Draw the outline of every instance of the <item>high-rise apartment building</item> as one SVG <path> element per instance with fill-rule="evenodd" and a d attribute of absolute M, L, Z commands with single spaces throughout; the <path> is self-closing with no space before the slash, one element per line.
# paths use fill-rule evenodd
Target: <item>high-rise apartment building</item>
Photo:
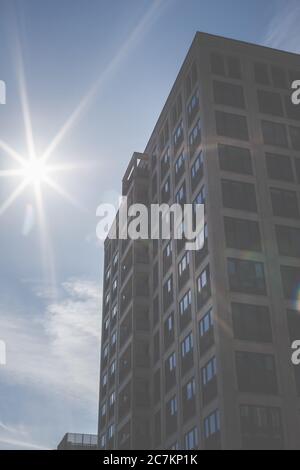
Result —
<path fill-rule="evenodd" d="M 291 343 L 300 338 L 300 106 L 293 105 L 291 99 L 291 83 L 300 77 L 300 56 L 293 54 L 201 33 L 197 33 L 149 141 L 143 154 L 134 153 L 123 180 L 123 193 L 131 202 L 156 203 L 205 203 L 205 246 L 198 252 L 185 252 L 185 242 L 179 240 L 139 241 L 105 240 L 105 252 L 99 430 L 99 444 L 101 449 L 185 449 L 300 448 L 300 368 L 291 364 Z"/>

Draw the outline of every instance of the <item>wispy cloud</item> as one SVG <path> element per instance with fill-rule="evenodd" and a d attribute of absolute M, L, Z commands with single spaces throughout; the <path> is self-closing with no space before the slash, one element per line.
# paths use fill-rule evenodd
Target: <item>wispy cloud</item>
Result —
<path fill-rule="evenodd" d="M 38 304 L 45 307 L 40 311 L 30 313 L 20 306 L 11 308 L 0 301 L 0 325 L 1 337 L 7 344 L 7 365 L 0 370 L 2 383 L 16 390 L 20 387 L 29 387 L 33 396 L 38 395 L 50 408 L 53 401 L 64 405 L 66 412 L 66 420 L 65 427 L 69 426 L 68 417 L 80 413 L 93 414 L 96 423 L 97 413 L 99 369 L 99 352 L 101 315 L 101 298 L 100 289 L 95 282 L 85 279 L 70 279 L 60 285 L 61 290 L 59 299 L 54 299 L 50 296 L 52 291 L 46 286 L 30 282 L 27 286 L 31 286 Z M 21 447 L 40 446 L 31 440 L 26 440 L 20 431 L 25 429 L 29 424 L 24 425 L 15 425 L 16 420 L 11 424 L 3 420 L 0 424 L 0 443 L 15 446 L 19 442 Z M 34 404 L 25 402 L 22 406 L 31 408 Z M 73 430 L 65 428 L 65 432 Z M 52 420 L 58 420 L 55 415 Z M 51 427 L 51 423 L 44 424 Z"/>
<path fill-rule="evenodd" d="M 275 10 L 273 18 L 269 24 L 264 39 L 264 44 L 270 47 L 287 50 L 296 53 L 300 52 L 300 5 L 299 0 L 289 0 L 284 3 L 280 2 L 278 9 Z"/>

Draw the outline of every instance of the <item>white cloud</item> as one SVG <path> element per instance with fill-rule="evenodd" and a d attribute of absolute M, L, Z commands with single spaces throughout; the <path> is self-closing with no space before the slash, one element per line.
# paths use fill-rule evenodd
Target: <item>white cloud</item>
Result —
<path fill-rule="evenodd" d="M 68 416 L 79 414 L 93 415 L 96 424 L 97 416 L 99 371 L 101 308 L 101 300 L 100 289 L 95 282 L 84 279 L 70 279 L 60 285 L 62 293 L 58 299 L 49 298 L 49 290 L 47 286 L 27 284 L 33 288 L 38 304 L 45 305 L 44 310 L 39 312 L 28 312 L 28 304 L 11 309 L 0 302 L 0 336 L 7 344 L 7 365 L 0 370 L 1 381 L 15 390 L 19 387 L 30 387 L 33 396 L 38 395 L 47 407 L 53 406 L 53 400 L 65 407 L 66 417 L 65 432 L 74 430 L 68 428 Z M 39 444 L 23 438 L 20 429 L 30 428 L 29 423 L 15 426 L 16 418 L 12 424 L 0 421 L 0 445 L 16 446 L 18 441 L 22 447 L 35 446 L 39 447 Z M 53 429 L 59 417 L 53 416 Z M 24 403 L 23 406 L 34 407 L 34 403 Z M 51 427 L 51 422 L 44 422 L 45 426 Z M 60 425 L 64 416 L 59 416 Z M 34 430 L 29 437 L 35 435 Z"/>
<path fill-rule="evenodd" d="M 267 29 L 264 40 L 265 45 L 273 48 L 282 49 L 297 53 L 300 52 L 300 5 L 299 0 L 292 0 L 285 2 L 284 6 L 280 2 L 280 7 L 275 13 Z"/>

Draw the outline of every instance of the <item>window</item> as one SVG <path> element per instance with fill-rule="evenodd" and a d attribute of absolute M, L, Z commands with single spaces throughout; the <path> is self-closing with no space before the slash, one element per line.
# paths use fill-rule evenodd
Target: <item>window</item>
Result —
<path fill-rule="evenodd" d="M 220 111 L 216 111 L 216 126 L 218 135 L 240 140 L 247 141 L 249 140 L 247 121 L 246 117 L 244 116 L 228 113 Z"/>
<path fill-rule="evenodd" d="M 114 435 L 114 424 L 111 424 L 108 429 L 108 439 L 112 439 Z"/>
<path fill-rule="evenodd" d="M 163 251 L 163 269 L 164 275 L 172 264 L 172 241 L 169 241 Z"/>
<path fill-rule="evenodd" d="M 260 84 L 265 85 L 269 85 L 270 83 L 269 75 L 268 71 L 268 67 L 266 64 L 260 63 L 255 63 L 254 66 L 254 71 L 255 81 Z"/>
<path fill-rule="evenodd" d="M 176 357 L 175 352 L 171 354 L 168 359 L 168 367 L 170 372 L 174 371 L 176 368 Z"/>
<path fill-rule="evenodd" d="M 299 228 L 283 226 L 277 225 L 275 228 L 278 248 L 279 254 L 285 256 L 297 257 L 300 258 L 300 230 Z"/>
<path fill-rule="evenodd" d="M 116 361 L 113 361 L 110 367 L 110 375 L 113 376 L 115 374 L 116 370 Z"/>
<path fill-rule="evenodd" d="M 109 406 L 112 407 L 115 403 L 116 399 L 116 395 L 114 391 L 113 391 L 110 396 L 109 399 Z"/>
<path fill-rule="evenodd" d="M 239 210 L 243 210 L 249 212 L 257 212 L 257 208 L 255 188 L 253 184 L 243 182 L 227 180 L 223 179 L 221 183 L 222 184 L 223 206 L 229 208 Z"/>
<path fill-rule="evenodd" d="M 206 200 L 205 193 L 205 188 L 203 185 L 201 189 L 199 192 L 193 202 L 193 206 L 198 205 L 196 204 L 202 205 L 200 204 L 205 204 L 205 198 Z"/>
<path fill-rule="evenodd" d="M 202 385 L 205 386 L 215 377 L 217 372 L 216 359 L 214 356 L 202 369 Z"/>
<path fill-rule="evenodd" d="M 171 193 L 170 192 L 170 177 L 168 177 L 164 184 L 162 188 L 161 194 L 161 198 L 163 203 L 167 203 L 169 201 Z"/>
<path fill-rule="evenodd" d="M 196 427 L 195 426 L 192 430 L 185 434 L 185 438 L 184 436 L 185 442 L 185 448 L 186 450 L 190 450 L 197 449 L 198 447 L 198 432 Z"/>
<path fill-rule="evenodd" d="M 199 324 L 200 337 L 202 337 L 210 331 L 213 327 L 213 320 L 212 307 L 204 316 L 200 321 Z"/>
<path fill-rule="evenodd" d="M 174 326 L 174 313 L 171 313 L 167 318 L 164 323 L 164 341 L 165 349 L 167 349 L 173 343 L 174 339 L 174 333 L 175 335 Z"/>
<path fill-rule="evenodd" d="M 273 86 L 277 88 L 286 89 L 287 87 L 287 82 L 286 77 L 285 70 L 280 67 L 276 66 L 272 66 L 271 69 L 272 80 Z"/>
<path fill-rule="evenodd" d="M 219 410 L 215 410 L 214 412 L 207 417 L 204 421 L 204 433 L 205 439 L 208 439 L 213 435 L 219 432 L 220 430 L 220 419 Z"/>
<path fill-rule="evenodd" d="M 290 126 L 289 129 L 292 146 L 293 149 L 299 151 L 300 151 L 300 128 L 298 127 L 296 127 Z"/>
<path fill-rule="evenodd" d="M 240 60 L 236 57 L 230 56 L 225 58 L 218 53 L 211 53 L 211 70 L 213 74 L 224 76 L 228 76 L 230 78 L 237 79 L 241 79 L 242 75 L 241 70 L 241 65 Z"/>
<path fill-rule="evenodd" d="M 191 332 L 190 334 L 185 337 L 181 344 L 181 354 L 182 358 L 183 358 L 193 351 L 193 337 Z"/>
<path fill-rule="evenodd" d="M 111 346 L 115 346 L 117 339 L 117 332 L 114 332 L 111 337 Z"/>
<path fill-rule="evenodd" d="M 228 75 L 230 78 L 237 79 L 241 79 L 242 77 L 241 68 L 241 64 L 239 59 L 235 57 L 228 57 L 227 59 L 227 63 Z"/>
<path fill-rule="evenodd" d="M 243 449 L 270 450 L 282 449 L 284 444 L 283 441 L 283 434 L 281 413 L 281 409 L 272 407 L 249 405 L 240 405 L 240 417 Z"/>
<path fill-rule="evenodd" d="M 201 151 L 196 158 L 191 168 L 191 170 L 192 190 L 194 190 L 200 181 L 203 176 L 203 155 L 202 151 Z"/>
<path fill-rule="evenodd" d="M 201 143 L 201 123 L 200 119 L 199 119 L 194 127 L 191 132 L 189 136 L 189 143 L 191 155 L 192 157 L 197 148 Z"/>
<path fill-rule="evenodd" d="M 239 391 L 243 393 L 272 394 L 276 395 L 278 393 L 277 380 L 275 365 L 274 356 L 267 354 L 244 352 L 237 351 L 236 354 L 236 363 L 238 383 Z"/>
<path fill-rule="evenodd" d="M 287 312 L 288 325 L 290 338 L 291 342 L 296 341 L 294 340 L 299 340 L 300 336 L 300 315 L 298 310 L 294 310 L 288 309 Z"/>
<path fill-rule="evenodd" d="M 252 261 L 243 260 L 235 259 L 228 259 L 228 267 L 229 283 L 231 291 L 251 294 L 266 295 L 266 287 L 265 280 L 264 267 L 263 263 Z"/>
<path fill-rule="evenodd" d="M 115 319 L 117 315 L 118 310 L 117 305 L 114 305 L 112 311 L 112 319 Z"/>
<path fill-rule="evenodd" d="M 257 93 L 258 99 L 259 111 L 264 114 L 268 114 L 276 116 L 283 116 L 283 108 L 281 98 L 281 94 L 263 90 L 258 90 Z"/>
<path fill-rule="evenodd" d="M 210 273 L 209 266 L 208 266 L 201 272 L 200 276 L 197 279 L 197 303 L 198 311 L 204 305 L 210 296 L 211 292 L 210 285 Z"/>
<path fill-rule="evenodd" d="M 187 401 L 192 400 L 195 396 L 195 379 L 193 378 L 192 380 L 187 383 L 185 387 L 185 391 L 184 396 L 185 394 L 185 400 Z"/>
<path fill-rule="evenodd" d="M 197 67 L 196 63 L 192 63 L 194 64 L 192 65 L 189 73 L 186 78 L 185 89 L 186 87 L 186 93 L 187 97 L 189 97 L 197 81 L 198 75 L 197 71 Z"/>
<path fill-rule="evenodd" d="M 262 127 L 263 137 L 265 145 L 269 145 L 281 147 L 288 147 L 287 135 L 286 128 L 284 124 L 267 121 L 262 121 Z"/>
<path fill-rule="evenodd" d="M 102 383 L 102 385 L 104 388 L 107 384 L 108 377 L 106 372 L 105 374 L 103 374 Z"/>
<path fill-rule="evenodd" d="M 221 55 L 217 53 L 212 53 L 211 56 L 211 70 L 213 74 L 225 76 L 226 75 L 225 68 L 225 64 L 224 57 Z"/>
<path fill-rule="evenodd" d="M 189 290 L 183 297 L 179 303 L 179 311 L 181 315 L 183 315 L 191 308 L 192 300 L 191 290 Z"/>
<path fill-rule="evenodd" d="M 178 273 L 179 283 L 180 289 L 186 283 L 189 277 L 189 271 L 190 257 L 190 253 L 188 252 L 187 251 L 180 261 L 178 265 Z"/>
<path fill-rule="evenodd" d="M 216 104 L 228 106 L 243 109 L 245 108 L 245 102 L 243 88 L 242 86 L 220 81 L 214 80 L 213 83 L 214 100 Z"/>
<path fill-rule="evenodd" d="M 176 396 L 172 398 L 169 403 L 170 414 L 171 416 L 175 416 L 177 413 L 177 400 Z"/>
<path fill-rule="evenodd" d="M 262 248 L 261 243 L 260 231 L 258 222 L 243 219 L 239 219 L 228 217 L 224 217 L 224 221 L 226 242 L 226 246 L 229 248 L 243 250 L 255 251 L 260 252 Z"/>
<path fill-rule="evenodd" d="M 163 150 L 167 143 L 169 139 L 169 130 L 168 121 L 166 121 L 161 131 L 159 139 L 160 146 L 160 150 Z"/>
<path fill-rule="evenodd" d="M 105 345 L 104 349 L 103 347 L 103 359 L 107 359 L 108 355 L 108 345 Z"/>
<path fill-rule="evenodd" d="M 299 286 L 300 274 L 300 267 L 285 266 L 281 266 L 281 273 L 283 289 L 284 295 L 286 299 L 294 301 L 295 300 L 296 293 L 295 289 Z"/>
<path fill-rule="evenodd" d="M 176 129 L 174 134 L 173 139 L 175 149 L 175 153 L 176 152 L 183 140 L 184 135 L 183 132 L 183 125 L 182 120 Z"/>
<path fill-rule="evenodd" d="M 272 342 L 272 330 L 269 310 L 267 306 L 236 303 L 232 303 L 231 307 L 232 309 L 233 327 L 235 339 L 266 343 Z"/>
<path fill-rule="evenodd" d="M 221 170 L 228 171 L 240 174 L 253 174 L 252 167 L 251 154 L 249 149 L 234 146 L 224 145 L 218 145 L 219 158 L 219 162 Z"/>
<path fill-rule="evenodd" d="M 177 183 L 184 172 L 185 166 L 185 157 L 183 152 L 182 152 L 177 159 L 175 165 L 175 177 L 176 183 Z"/>
<path fill-rule="evenodd" d="M 182 112 L 182 101 L 181 94 L 179 93 L 174 104 L 172 108 L 172 122 L 173 126 L 175 125 L 179 118 Z"/>
<path fill-rule="evenodd" d="M 164 179 L 165 176 L 170 167 L 170 162 L 169 147 L 164 154 L 161 160 L 161 180 Z"/>
<path fill-rule="evenodd" d="M 284 97 L 284 101 L 285 105 L 286 116 L 290 119 L 298 121 L 300 120 L 300 110 L 299 106 L 293 104 L 290 94 L 289 94 Z"/>
<path fill-rule="evenodd" d="M 290 157 L 271 153 L 266 153 L 266 163 L 267 167 L 268 177 L 272 179 L 286 181 L 293 181 L 294 179 L 292 166 Z"/>
<path fill-rule="evenodd" d="M 195 240 L 196 246 L 195 259 L 196 267 L 198 267 L 205 257 L 208 252 L 208 232 L 207 223 L 205 223 L 203 228 L 197 235 Z"/>
<path fill-rule="evenodd" d="M 175 196 L 175 202 L 178 204 L 184 204 L 186 201 L 186 186 L 185 181 L 181 186 L 177 192 Z"/>
<path fill-rule="evenodd" d="M 169 306 L 171 303 L 173 299 L 173 276 L 171 275 L 167 280 L 164 285 L 163 288 L 163 293 L 164 307 L 165 311 Z"/>
<path fill-rule="evenodd" d="M 276 216 L 286 218 L 299 218 L 299 210 L 297 196 L 296 192 L 292 191 L 284 190 L 276 188 L 270 188 L 271 198 L 273 210 L 273 215 Z"/>
<path fill-rule="evenodd" d="M 193 95 L 187 106 L 188 122 L 189 126 L 191 124 L 199 109 L 199 93 L 198 88 Z"/>
<path fill-rule="evenodd" d="M 106 442 L 106 436 L 104 433 L 102 436 L 101 434 L 100 441 L 100 446 L 103 450 L 105 448 Z"/>
<path fill-rule="evenodd" d="M 204 354 L 211 348 L 214 343 L 214 331 L 213 318 L 213 314 L 212 307 L 202 318 L 199 323 L 199 330 L 200 342 L 199 340 L 200 355 Z"/>

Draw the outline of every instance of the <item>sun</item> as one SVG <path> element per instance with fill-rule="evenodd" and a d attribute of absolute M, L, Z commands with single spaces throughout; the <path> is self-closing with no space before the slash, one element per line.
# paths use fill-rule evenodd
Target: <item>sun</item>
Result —
<path fill-rule="evenodd" d="M 36 158 L 31 160 L 24 165 L 23 174 L 24 178 L 28 181 L 29 184 L 39 185 L 43 182 L 45 182 L 49 175 L 49 169 L 47 165 L 43 159 L 39 158 Z"/>

